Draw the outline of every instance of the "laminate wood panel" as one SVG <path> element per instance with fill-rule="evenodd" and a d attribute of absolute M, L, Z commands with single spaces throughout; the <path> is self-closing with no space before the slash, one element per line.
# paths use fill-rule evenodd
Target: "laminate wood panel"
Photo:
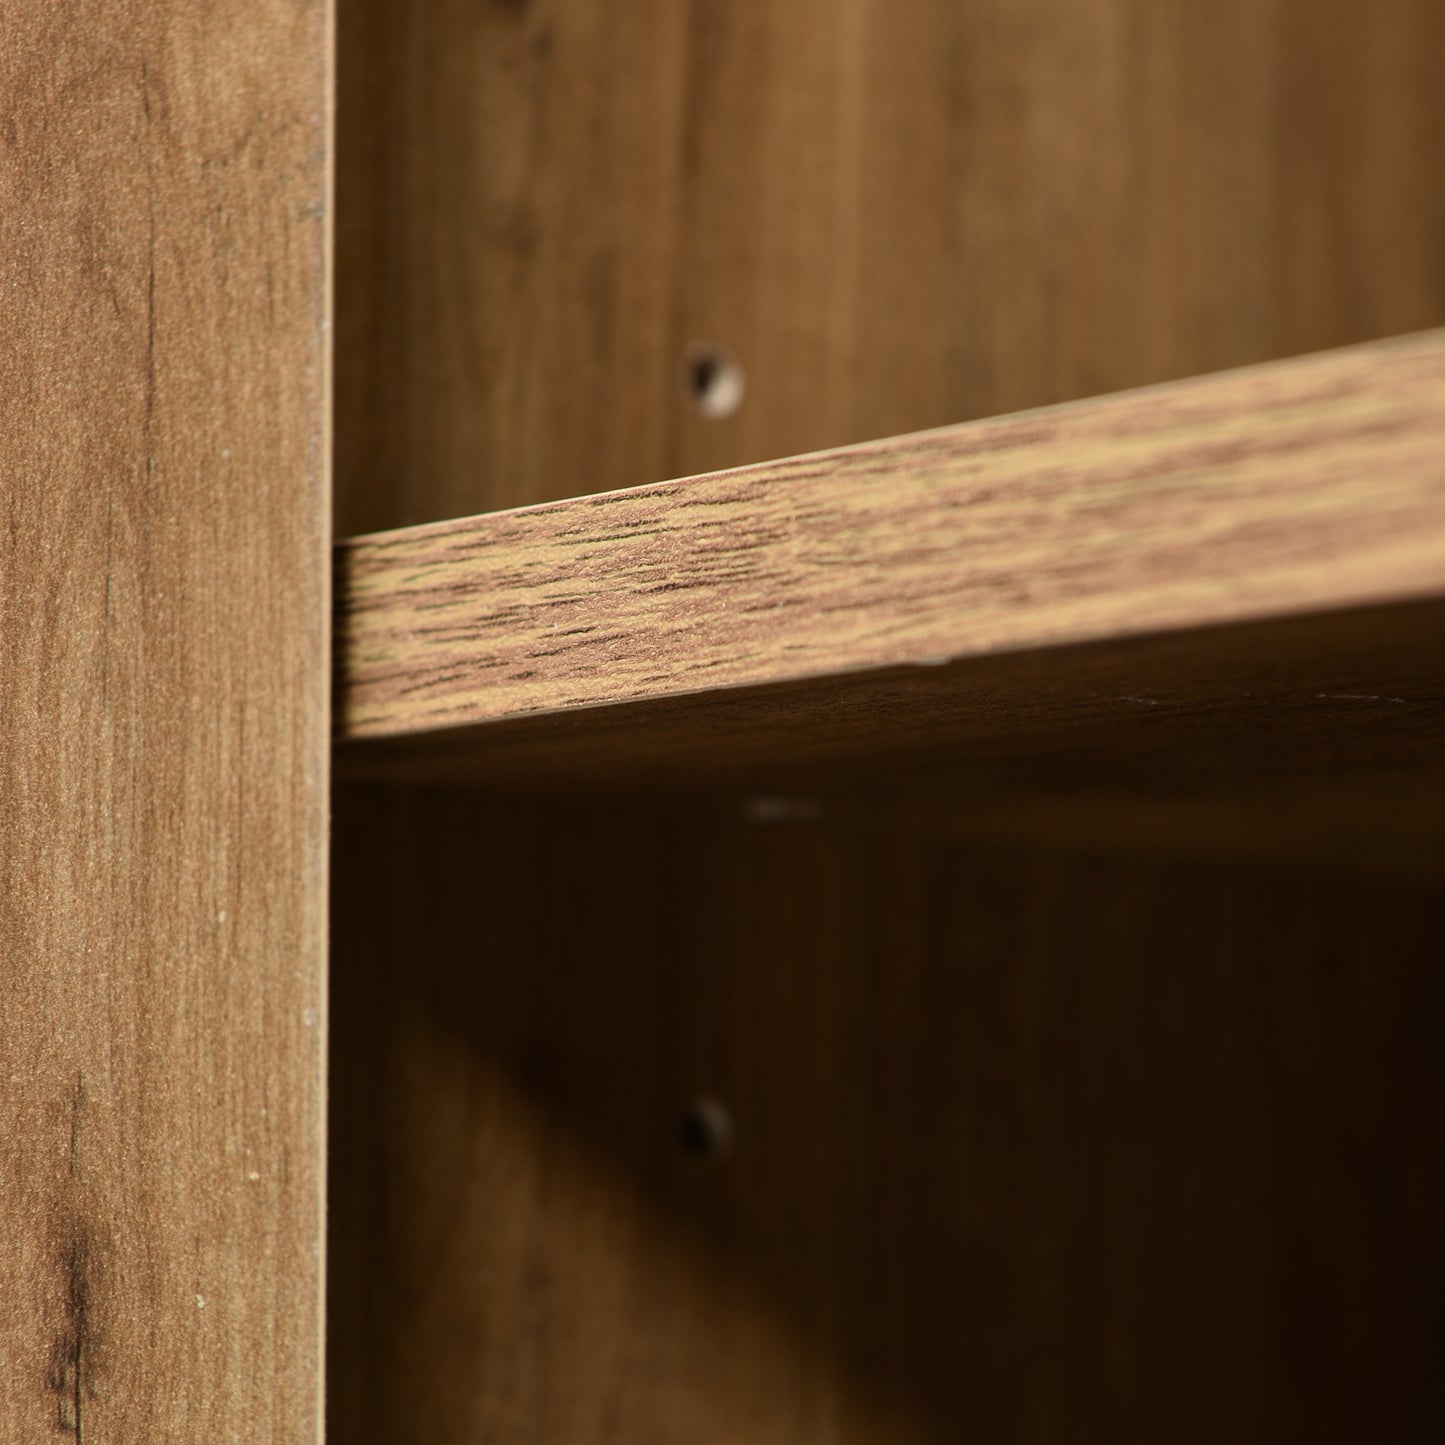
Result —
<path fill-rule="evenodd" d="M 459 785 L 495 796 L 670 798 L 747 790 L 790 810 L 908 798 L 955 834 L 1165 847 L 1174 853 L 1345 862 L 1355 866 L 1445 880 L 1445 599 L 978 657 L 944 667 L 886 669 L 574 710 L 344 744 L 334 758 L 340 779 Z"/>
<path fill-rule="evenodd" d="M 1425 1148 L 1440 1095 L 1439 888 L 1355 872 L 1428 824 L 1438 727 L 1428 605 L 1384 624 L 1341 612 L 1273 667 L 1263 631 L 1174 669 L 1168 637 L 1077 645 L 1053 693 L 1047 648 L 923 669 L 768 684 L 491 723 L 457 742 L 466 791 L 344 785 L 338 794 L 332 1424 L 356 1440 L 757 1441 L 1439 1438 L 1439 1153 Z M 346 0 L 339 29 L 338 528 L 347 535 L 657 482 L 1445 324 L 1445 191 L 1440 182 L 1445 12 L 1434 0 L 977 0 L 417 0 Z M 735 411 L 709 416 L 684 383 L 692 343 L 726 347 L 747 380 Z M 914 706 L 957 747 L 951 787 L 901 791 Z M 683 1158 L 679 1116 L 702 1095 L 730 1110 L 735 1136 L 726 1160 Z M 1285 837 L 1266 827 L 1281 787 L 1324 782 L 1342 759 L 1345 786 Z M 898 747 L 873 796 L 859 796 L 858 742 L 884 716 Z M 358 745 L 345 768 L 428 769 L 441 738 L 418 754 Z M 1332 873 L 1306 833 L 1340 836 L 1359 818 L 1366 840 Z M 722 767 L 694 777 L 711 739 Z M 992 766 L 1010 787 L 983 799 Z"/>
<path fill-rule="evenodd" d="M 169 1441 L 319 1441 L 323 1241 L 329 478 L 325 348 L 330 109 L 325 4 L 157 3 L 8 5 L 0 22 L 0 510 L 0 1146 L 0 1438 L 17 1445 L 69 1436 L 96 1445 Z"/>
<path fill-rule="evenodd" d="M 1445 1414 L 1437 1357 L 1445 1331 L 1442 1151 L 1430 1145 L 1443 1091 L 1442 894 L 1426 888 L 1318 872 L 1171 861 L 1125 852 L 971 843 L 929 833 L 885 801 L 867 810 L 759 811 L 744 793 L 712 803 L 571 803 L 348 787 L 337 812 L 338 869 L 351 903 L 338 925 L 335 1167 L 351 1183 L 335 1221 L 334 1428 L 354 1440 L 820 1441 L 1144 1441 L 1437 1439 Z M 710 1158 L 688 1114 L 703 1099 L 730 1115 L 730 1147 Z"/>
<path fill-rule="evenodd" d="M 353 539 L 338 548 L 338 728 L 341 737 L 385 736 L 558 710 L 968 656 L 1445 593 L 1445 331 L 1198 380 L 635 490 Z"/>
<path fill-rule="evenodd" d="M 1445 125 L 1445 10 L 1431 0 L 879 0 L 415 0 L 346 0 L 340 31 L 338 529 L 343 535 L 606 490 L 1038 406 L 1445 323 L 1445 194 L 1438 182 L 1438 138 Z M 689 404 L 681 379 L 687 347 L 699 341 L 727 347 L 747 376 L 741 407 L 719 420 Z"/>

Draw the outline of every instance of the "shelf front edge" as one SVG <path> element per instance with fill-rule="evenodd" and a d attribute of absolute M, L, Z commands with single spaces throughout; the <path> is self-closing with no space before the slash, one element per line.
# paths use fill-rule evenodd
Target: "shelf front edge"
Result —
<path fill-rule="evenodd" d="M 340 740 L 397 737 L 511 718 L 1084 642 L 1445 595 L 1445 329 L 1031 412 L 618 492 L 355 538 L 337 546 L 337 727 Z"/>

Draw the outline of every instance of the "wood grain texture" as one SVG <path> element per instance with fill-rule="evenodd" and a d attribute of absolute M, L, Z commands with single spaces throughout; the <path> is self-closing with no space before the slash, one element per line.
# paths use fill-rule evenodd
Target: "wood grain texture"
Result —
<path fill-rule="evenodd" d="M 384 736 L 557 710 L 1029 648 L 1445 593 L 1445 333 L 1436 332 L 1104 399 L 605 496 L 349 540 L 338 549 L 338 726 L 341 737 Z"/>
<path fill-rule="evenodd" d="M 1354 872 L 1439 834 L 1438 601 L 1240 625 L 649 699 L 345 745 L 344 768 L 468 782 L 442 789 L 344 784 L 338 793 L 332 1424 L 347 1439 L 569 1445 L 1010 1441 L 1440 1439 L 1440 1153 L 1428 1148 L 1440 1087 L 1440 890 Z M 340 34 L 337 459 L 339 531 L 371 532 L 761 462 L 1445 324 L 1445 9 L 1434 0 L 582 0 L 346 0 Z M 747 373 L 742 406 L 720 421 L 701 414 L 678 383 L 685 346 L 725 344 Z M 704 1092 L 732 1110 L 736 1147 L 718 1166 L 679 1155 L 678 1114 Z M 894 748 L 878 775 L 857 763 L 884 723 Z M 918 739 L 951 783 L 908 774 Z M 648 628 L 687 599 L 657 593 Z M 1339 842 L 1353 871 L 1318 872 Z"/>
<path fill-rule="evenodd" d="M 742 793 L 716 801 L 570 803 L 348 787 L 337 811 L 338 871 L 352 903 L 338 925 L 336 1170 L 351 1183 L 334 1217 L 334 1428 L 348 1439 L 635 1442 L 1006 1442 L 1435 1441 L 1445 1421 L 1439 1351 L 1445 1336 L 1445 1155 L 1431 1144 L 1445 1088 L 1444 900 L 1435 890 L 1323 873 L 950 838 L 884 800 L 869 808 L 760 813 Z M 721 1102 L 734 1123 L 731 1152 L 708 1161 L 680 1147 L 679 1122 L 699 1095 Z"/>
<path fill-rule="evenodd" d="M 329 148 L 328 11 L 322 1 L 8 5 L 0 22 L 0 338 L 0 1045 L 0 1438 L 21 1445 L 71 1436 L 90 1445 L 192 1441 L 314 1442 L 320 1440 L 329 519 L 325 341 Z"/>
<path fill-rule="evenodd" d="M 340 29 L 338 531 L 346 535 L 635 485 L 1085 397 L 1445 323 L 1445 192 L 1438 183 L 1439 136 L 1445 129 L 1445 7 L 1420 0 L 825 0 L 348 0 Z M 734 416 L 712 421 L 686 402 L 678 381 L 684 348 L 698 340 L 729 346 L 747 374 L 747 394 Z"/>
<path fill-rule="evenodd" d="M 340 779 L 459 785 L 497 796 L 669 798 L 747 793 L 778 801 L 784 814 L 826 809 L 835 817 L 885 800 L 909 811 L 925 833 L 1163 850 L 1175 856 L 1311 861 L 1445 881 L 1445 598 L 971 658 L 944 667 L 892 668 L 552 713 L 342 745 L 333 761 Z"/>

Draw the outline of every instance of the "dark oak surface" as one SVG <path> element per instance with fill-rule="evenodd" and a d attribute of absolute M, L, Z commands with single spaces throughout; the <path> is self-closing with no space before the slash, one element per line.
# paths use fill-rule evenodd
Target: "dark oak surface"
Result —
<path fill-rule="evenodd" d="M 711 471 L 1445 324 L 1445 189 L 1437 183 L 1439 136 L 1445 124 L 1445 9 L 1431 0 L 1091 0 L 450 0 L 348 0 L 341 11 L 337 363 L 338 536 Z M 748 379 L 743 404 L 726 420 L 709 419 L 680 395 L 685 350 L 695 341 L 727 346 Z"/>
<path fill-rule="evenodd" d="M 332 1428 L 352 1439 L 422 1439 L 418 1422 L 441 1422 L 459 1440 L 858 1440 L 1430 1440 L 1445 1415 L 1438 1359 L 1445 1248 L 1438 1225 L 1445 1171 L 1433 1138 L 1443 1092 L 1445 902 L 1437 892 L 1340 875 L 952 839 L 887 806 L 787 810 L 741 794 L 715 807 L 496 803 L 483 796 L 347 788 L 337 817 L 338 867 L 352 898 L 338 934 L 334 1168 L 350 1184 L 334 1217 Z M 702 1161 L 682 1148 L 680 1125 L 699 1097 L 725 1106 L 734 1132 L 727 1157 Z"/>

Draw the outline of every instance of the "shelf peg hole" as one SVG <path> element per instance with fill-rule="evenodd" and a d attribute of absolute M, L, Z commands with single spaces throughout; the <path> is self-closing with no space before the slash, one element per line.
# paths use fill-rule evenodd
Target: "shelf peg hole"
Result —
<path fill-rule="evenodd" d="M 715 1162 L 725 1158 L 730 1151 L 733 1139 L 733 1124 L 730 1114 L 724 1106 L 714 1099 L 703 1097 L 692 1101 L 684 1111 L 679 1124 L 678 1141 L 683 1152 L 694 1159 L 706 1162 Z"/>
<path fill-rule="evenodd" d="M 745 380 L 742 368 L 729 351 L 713 343 L 693 342 L 684 350 L 681 372 L 683 391 L 688 400 L 703 415 L 712 419 L 723 419 L 733 414 L 739 408 L 745 389 Z"/>

